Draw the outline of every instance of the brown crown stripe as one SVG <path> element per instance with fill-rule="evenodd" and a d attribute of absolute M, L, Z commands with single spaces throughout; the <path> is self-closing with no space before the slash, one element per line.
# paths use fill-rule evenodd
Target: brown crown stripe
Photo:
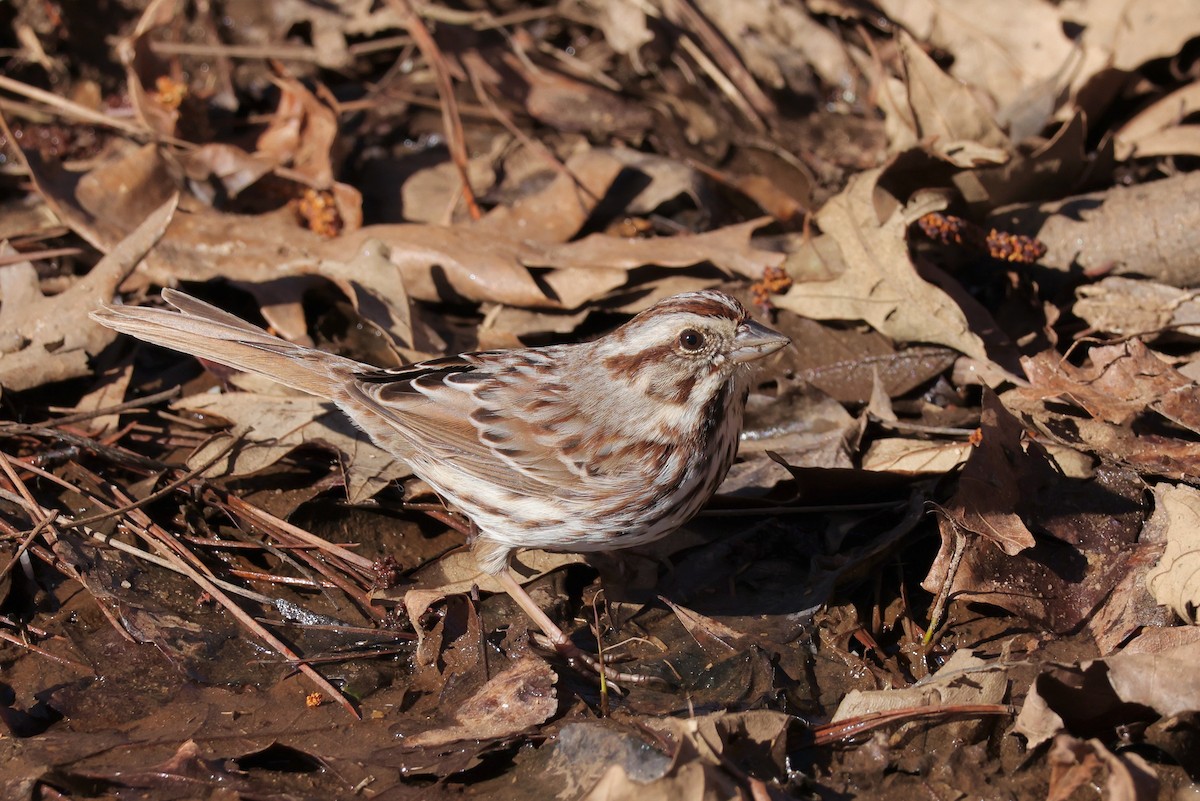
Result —
<path fill-rule="evenodd" d="M 746 311 L 737 300 L 727 296 L 720 299 L 712 297 L 690 295 L 666 301 L 651 310 L 655 316 L 662 314 L 687 313 L 702 317 L 728 319 L 739 323 L 747 317 Z"/>

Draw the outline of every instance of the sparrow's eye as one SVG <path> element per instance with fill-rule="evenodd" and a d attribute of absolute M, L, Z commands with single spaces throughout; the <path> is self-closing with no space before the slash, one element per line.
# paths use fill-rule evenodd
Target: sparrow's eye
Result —
<path fill-rule="evenodd" d="M 679 344 L 685 351 L 694 352 L 700 350 L 704 344 L 704 337 L 700 332 L 689 328 L 681 332 L 679 336 Z"/>

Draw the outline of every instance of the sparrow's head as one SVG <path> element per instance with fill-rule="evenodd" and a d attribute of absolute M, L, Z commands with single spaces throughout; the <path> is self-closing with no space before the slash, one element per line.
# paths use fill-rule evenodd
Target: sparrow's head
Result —
<path fill-rule="evenodd" d="M 741 366 L 772 354 L 790 343 L 789 338 L 749 318 L 747 311 L 734 297 L 716 290 L 704 290 L 675 295 L 652 306 L 598 342 L 599 358 L 613 379 L 633 383 L 654 398 L 680 404 L 703 407 L 719 392 Z"/>

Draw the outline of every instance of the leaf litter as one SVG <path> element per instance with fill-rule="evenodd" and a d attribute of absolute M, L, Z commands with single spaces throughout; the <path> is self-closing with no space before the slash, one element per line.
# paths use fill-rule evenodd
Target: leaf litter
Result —
<path fill-rule="evenodd" d="M 399 1 L 371 4 L 116 2 L 97 10 L 20 0 L 0 16 L 3 183 L 0 267 L 0 780 L 4 797 L 305 798 L 446 796 L 596 798 L 1174 797 L 1200 779 L 1196 664 L 1198 459 L 1194 174 L 1200 20 L 1171 4 L 1025 0 L 1002 11 L 987 3 L 689 2 L 450 6 Z M 752 392 L 741 460 L 706 512 L 678 533 L 639 552 L 597 558 L 529 552 L 517 564 L 534 598 L 588 652 L 666 682 L 604 687 L 545 650 L 500 590 L 477 570 L 455 513 L 324 404 L 113 336 L 86 318 L 98 302 L 153 303 L 160 287 L 181 285 L 286 337 L 387 366 L 457 351 L 591 338 L 672 292 L 720 285 L 800 343 L 768 363 Z"/>

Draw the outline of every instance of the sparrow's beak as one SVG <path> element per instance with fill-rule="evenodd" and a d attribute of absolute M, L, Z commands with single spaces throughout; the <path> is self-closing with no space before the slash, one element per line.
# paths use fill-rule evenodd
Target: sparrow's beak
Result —
<path fill-rule="evenodd" d="M 789 338 L 775 331 L 752 320 L 748 320 L 738 326 L 734 341 L 734 348 L 728 357 L 735 363 L 747 363 L 767 356 L 790 344 Z"/>

